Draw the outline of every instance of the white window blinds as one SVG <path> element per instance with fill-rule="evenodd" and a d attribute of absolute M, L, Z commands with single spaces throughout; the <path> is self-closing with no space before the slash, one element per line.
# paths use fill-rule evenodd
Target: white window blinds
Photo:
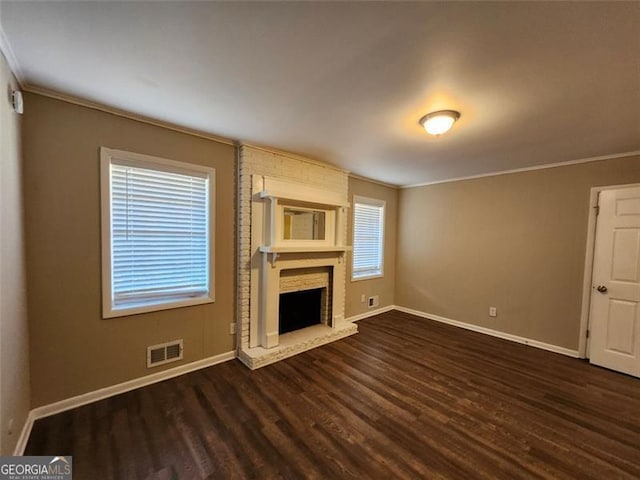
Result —
<path fill-rule="evenodd" d="M 110 301 L 105 307 L 105 317 L 199 303 L 204 299 L 211 301 L 210 269 L 210 188 L 211 176 L 202 168 L 186 169 L 160 163 L 138 162 L 128 159 L 110 158 L 108 169 L 108 206 L 109 250 L 106 265 L 109 269 L 107 294 Z M 163 161 L 168 164 L 179 162 Z"/>
<path fill-rule="evenodd" d="M 384 224 L 384 202 L 360 197 L 354 197 L 354 230 L 352 278 L 357 279 L 382 275 L 383 267 L 383 246 Z"/>

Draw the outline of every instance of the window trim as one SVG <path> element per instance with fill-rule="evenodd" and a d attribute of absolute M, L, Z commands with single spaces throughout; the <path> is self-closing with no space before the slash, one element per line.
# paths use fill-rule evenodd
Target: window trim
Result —
<path fill-rule="evenodd" d="M 214 168 L 147 155 L 109 148 L 100 147 L 100 181 L 101 223 L 102 293 L 102 317 L 106 319 L 143 313 L 211 303 L 215 302 L 215 195 L 216 189 Z M 112 298 L 112 268 L 111 215 L 111 188 L 110 167 L 114 161 L 119 165 L 126 165 L 142 168 L 147 168 L 188 175 L 194 175 L 199 174 L 207 177 L 209 182 L 208 191 L 208 231 L 209 235 L 208 264 L 209 269 L 208 274 L 209 285 L 208 294 L 204 296 L 161 303 L 124 308 L 114 308 Z"/>
<path fill-rule="evenodd" d="M 351 254 L 351 282 L 376 279 L 384 277 L 385 251 L 386 213 L 386 201 L 358 195 L 353 195 L 353 226 L 352 230 L 353 242 L 352 240 L 353 246 Z M 381 257 L 380 272 L 381 273 L 354 277 L 355 244 L 355 234 L 356 222 L 355 218 L 356 210 L 356 204 L 363 204 L 372 206 L 381 207 L 381 226 L 382 224 L 380 241 Z"/>

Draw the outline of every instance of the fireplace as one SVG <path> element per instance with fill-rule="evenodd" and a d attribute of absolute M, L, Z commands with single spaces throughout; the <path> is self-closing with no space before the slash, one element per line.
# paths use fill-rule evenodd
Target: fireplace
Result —
<path fill-rule="evenodd" d="M 341 338 L 357 333 L 357 324 L 345 321 L 346 254 L 348 250 L 346 228 L 349 205 L 347 173 L 331 166 L 247 146 L 241 146 L 239 164 L 239 253 L 238 322 L 239 358 L 252 370 Z M 306 311 L 312 305 L 312 312 Z"/>
<path fill-rule="evenodd" d="M 322 318 L 323 310 L 322 299 L 326 294 L 326 288 L 316 288 L 307 290 L 285 293 L 281 293 L 279 299 L 279 335 L 283 334 L 322 323 Z"/>

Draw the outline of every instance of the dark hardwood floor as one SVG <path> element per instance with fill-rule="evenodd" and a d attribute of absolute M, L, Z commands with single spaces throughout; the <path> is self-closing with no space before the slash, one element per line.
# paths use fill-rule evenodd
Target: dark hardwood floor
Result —
<path fill-rule="evenodd" d="M 25 452 L 30 455 L 73 455 L 74 479 L 320 478 L 325 479 L 352 478 L 466 478 L 509 479 L 527 478 L 640 479 L 640 380 L 595 367 L 578 360 L 396 312 L 391 312 L 359 322 L 359 334 L 252 372 L 235 360 L 37 421 Z"/>

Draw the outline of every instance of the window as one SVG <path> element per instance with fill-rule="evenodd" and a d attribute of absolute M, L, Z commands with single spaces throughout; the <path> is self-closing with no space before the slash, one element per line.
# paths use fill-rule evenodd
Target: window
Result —
<path fill-rule="evenodd" d="M 383 276 L 383 253 L 384 219 L 385 202 L 364 197 L 354 196 L 354 225 L 353 258 L 352 280 L 358 280 Z"/>
<path fill-rule="evenodd" d="M 107 318 L 210 302 L 214 301 L 213 288 L 213 244 L 215 169 L 121 151 L 101 148 L 103 294 L 103 317 Z"/>

